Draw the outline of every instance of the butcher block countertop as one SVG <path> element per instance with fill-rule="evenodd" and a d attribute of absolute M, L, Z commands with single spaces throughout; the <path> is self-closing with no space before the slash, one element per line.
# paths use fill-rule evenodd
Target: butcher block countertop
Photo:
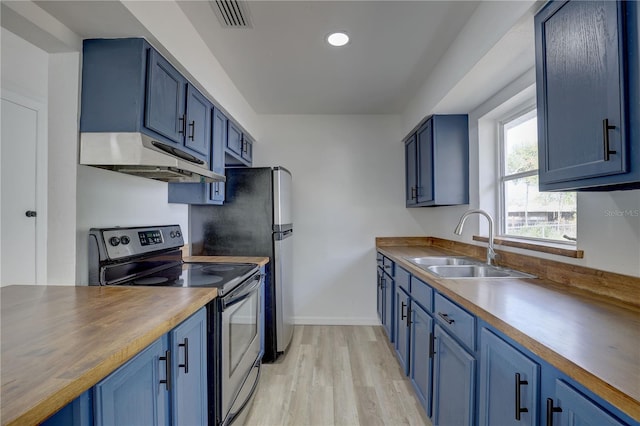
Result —
<path fill-rule="evenodd" d="M 27 425 L 40 423 L 90 388 L 150 344 L 186 319 L 218 295 L 215 288 L 52 286 L 9 286 L 1 288 L 1 380 L 0 413 L 1 425 Z"/>
<path fill-rule="evenodd" d="M 512 278 L 490 279 L 443 279 L 428 273 L 403 258 L 436 255 L 460 255 L 438 247 L 378 245 L 377 250 L 394 261 L 399 266 L 425 281 L 438 291 L 502 332 L 558 369 L 635 419 L 640 421 L 640 309 L 631 304 L 627 306 L 570 286 L 544 279 L 522 279 Z M 635 285 L 640 285 L 640 279 L 628 278 Z"/>

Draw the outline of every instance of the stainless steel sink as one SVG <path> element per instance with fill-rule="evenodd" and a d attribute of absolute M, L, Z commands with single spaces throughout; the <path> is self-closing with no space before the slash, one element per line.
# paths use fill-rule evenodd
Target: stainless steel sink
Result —
<path fill-rule="evenodd" d="M 510 269 L 484 265 L 474 264 L 476 265 L 436 265 L 427 267 L 427 270 L 443 278 L 507 278 L 511 277 L 518 278 L 535 278 L 535 276 Z"/>
<path fill-rule="evenodd" d="M 476 264 L 479 262 L 469 258 L 461 256 L 428 256 L 426 257 L 405 257 L 405 259 L 414 264 L 421 267 L 427 266 L 444 265 L 471 265 Z"/>

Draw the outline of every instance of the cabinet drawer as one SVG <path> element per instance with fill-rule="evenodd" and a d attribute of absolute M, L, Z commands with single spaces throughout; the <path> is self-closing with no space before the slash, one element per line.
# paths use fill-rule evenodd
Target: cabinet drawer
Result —
<path fill-rule="evenodd" d="M 383 267 L 384 257 L 381 253 L 378 252 L 376 256 L 376 260 L 377 266 L 381 268 Z"/>
<path fill-rule="evenodd" d="M 411 275 L 411 295 L 415 301 L 419 303 L 427 312 L 433 312 L 433 306 L 432 308 L 433 298 L 433 289 L 427 284 L 421 280 Z"/>
<path fill-rule="evenodd" d="M 383 264 L 382 266 L 385 272 L 392 277 L 394 277 L 395 271 L 395 263 L 387 257 L 383 256 Z"/>
<path fill-rule="evenodd" d="M 411 277 L 409 272 L 400 267 L 397 267 L 395 273 L 395 279 L 396 285 L 402 288 L 407 292 L 410 293 L 410 279 Z"/>
<path fill-rule="evenodd" d="M 458 338 L 463 343 L 473 350 L 475 349 L 475 317 L 441 295 L 436 292 L 434 303 L 434 310 L 437 321 L 450 333 Z"/>

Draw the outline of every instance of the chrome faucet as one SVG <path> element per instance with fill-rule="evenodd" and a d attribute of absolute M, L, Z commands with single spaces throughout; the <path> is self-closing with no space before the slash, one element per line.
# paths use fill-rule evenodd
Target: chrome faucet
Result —
<path fill-rule="evenodd" d="M 494 248 L 494 240 L 493 227 L 494 223 L 492 218 L 486 211 L 479 209 L 473 209 L 465 212 L 461 217 L 459 222 L 454 231 L 455 235 L 461 235 L 462 233 L 464 223 L 468 216 L 472 214 L 479 214 L 486 217 L 488 221 L 489 225 L 489 238 L 487 253 L 487 259 L 486 264 L 491 265 L 493 260 L 497 257 Z"/>

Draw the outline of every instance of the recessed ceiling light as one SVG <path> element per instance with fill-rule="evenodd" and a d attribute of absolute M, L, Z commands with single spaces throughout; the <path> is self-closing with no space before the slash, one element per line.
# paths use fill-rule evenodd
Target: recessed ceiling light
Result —
<path fill-rule="evenodd" d="M 326 41 L 331 45 L 336 47 L 340 47 L 346 45 L 349 41 L 349 37 L 346 33 L 342 32 L 336 32 L 328 35 Z"/>

